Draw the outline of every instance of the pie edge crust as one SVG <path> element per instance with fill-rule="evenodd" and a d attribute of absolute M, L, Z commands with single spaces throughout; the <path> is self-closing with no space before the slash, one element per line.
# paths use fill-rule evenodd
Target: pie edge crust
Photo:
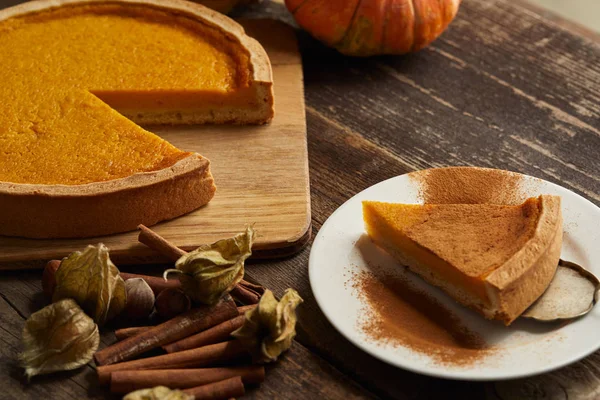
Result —
<path fill-rule="evenodd" d="M 171 166 L 157 171 L 135 174 L 121 179 L 73 186 L 67 185 L 45 185 L 0 183 L 0 234 L 4 235 L 34 238 L 78 238 L 98 236 L 134 230 L 140 224 L 151 226 L 159 222 L 177 217 L 192 211 L 208 203 L 214 196 L 216 189 L 208 160 L 197 154 L 194 153 Z"/>

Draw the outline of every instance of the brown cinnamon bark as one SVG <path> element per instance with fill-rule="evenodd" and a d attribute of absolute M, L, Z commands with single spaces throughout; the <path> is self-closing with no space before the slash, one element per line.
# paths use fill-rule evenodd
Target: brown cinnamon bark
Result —
<path fill-rule="evenodd" d="M 124 281 L 133 278 L 141 278 L 145 280 L 153 291 L 155 295 L 157 295 L 166 289 L 177 288 L 181 288 L 181 282 L 177 279 L 165 280 L 164 278 L 160 277 L 143 275 L 123 272 L 121 272 L 120 275 Z"/>
<path fill-rule="evenodd" d="M 231 319 L 204 331 L 164 346 L 163 349 L 168 353 L 172 353 L 221 342 L 231 339 L 230 333 L 242 326 L 245 319 L 244 315 L 239 315 L 238 317 Z"/>
<path fill-rule="evenodd" d="M 244 384 L 255 384 L 263 382 L 265 377 L 265 371 L 263 366 L 245 366 L 243 367 L 209 368 L 195 369 L 170 369 L 164 370 L 118 371 L 111 373 L 111 378 L 110 389 L 112 393 L 128 393 L 135 390 L 162 385 L 175 389 L 181 389 L 190 388 L 220 381 L 233 377 L 239 376 Z"/>
<path fill-rule="evenodd" d="M 240 283 L 233 288 L 230 293 L 234 298 L 244 304 L 256 304 L 259 302 L 261 295 L 247 288 Z"/>
<path fill-rule="evenodd" d="M 144 225 L 139 225 L 140 232 L 138 238 L 139 241 L 154 250 L 175 262 L 182 256 L 186 254 L 186 252 L 171 243 Z M 265 289 L 261 286 L 243 280 L 230 292 L 236 299 L 245 304 L 257 304 Z"/>
<path fill-rule="evenodd" d="M 257 304 L 260 300 L 265 291 L 265 288 L 242 279 L 231 292 L 231 295 L 238 301 L 244 304 L 249 305 Z"/>
<path fill-rule="evenodd" d="M 242 381 L 240 377 L 234 377 L 218 382 L 183 390 L 186 393 L 194 396 L 195 400 L 218 400 L 229 399 L 233 397 L 239 397 L 245 395 L 245 390 Z"/>
<path fill-rule="evenodd" d="M 207 329 L 240 314 L 230 296 L 226 296 L 213 306 L 200 306 L 161 324 L 142 332 L 137 335 L 116 343 L 96 353 L 94 357 L 97 365 L 106 365 L 128 360 L 148 351 L 166 344 L 176 341 Z"/>
<path fill-rule="evenodd" d="M 100 384 L 108 384 L 112 373 L 117 371 L 134 370 L 174 369 L 205 366 L 217 364 L 238 358 L 248 354 L 242 344 L 236 340 L 231 341 L 224 342 L 170 354 L 146 358 L 97 367 L 97 372 Z"/>
<path fill-rule="evenodd" d="M 251 290 L 260 295 L 264 294 L 265 290 L 266 290 L 263 286 L 256 284 L 250 282 L 243 279 L 240 282 L 240 284 L 249 290 Z"/>
<path fill-rule="evenodd" d="M 130 337 L 132 337 L 140 333 L 148 330 L 152 328 L 152 326 L 141 326 L 139 327 L 132 327 L 119 329 L 115 331 L 115 333 L 116 339 L 120 341 Z"/>
<path fill-rule="evenodd" d="M 141 224 L 137 227 L 140 231 L 138 238 L 139 242 L 143 243 L 150 248 L 158 252 L 173 261 L 177 261 L 180 257 L 186 254 L 186 251 L 182 250 L 175 246 L 159 235 L 150 229 L 145 226 Z"/>

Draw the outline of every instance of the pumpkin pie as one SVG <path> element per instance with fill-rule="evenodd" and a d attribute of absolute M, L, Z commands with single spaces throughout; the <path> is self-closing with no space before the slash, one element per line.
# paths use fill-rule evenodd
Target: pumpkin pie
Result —
<path fill-rule="evenodd" d="M 532 304 L 545 290 L 554 276 L 559 259 L 562 240 L 562 219 L 559 196 L 542 195 L 536 198 L 530 198 L 520 205 L 462 204 L 398 204 L 368 201 L 363 201 L 363 215 L 367 232 L 374 242 L 428 282 L 441 288 L 457 301 L 478 311 L 488 318 L 500 320 L 508 325 Z"/>
<path fill-rule="evenodd" d="M 264 49 L 234 21 L 203 6 L 178 0 L 124 0 L 114 1 L 66 0 L 31 1 L 0 12 L 0 47 L 3 81 L 0 92 L 0 234 L 40 238 L 79 237 L 102 235 L 134 229 L 140 223 L 149 225 L 187 213 L 209 202 L 215 191 L 209 161 L 198 154 L 181 150 L 143 128 L 138 124 L 192 124 L 215 123 L 260 124 L 268 122 L 273 117 L 273 99 L 270 63 Z"/>

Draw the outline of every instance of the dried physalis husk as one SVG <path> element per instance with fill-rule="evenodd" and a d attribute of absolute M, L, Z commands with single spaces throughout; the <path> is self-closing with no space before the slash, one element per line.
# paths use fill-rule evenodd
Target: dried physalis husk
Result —
<path fill-rule="evenodd" d="M 206 304 L 214 304 L 225 294 L 232 290 L 244 276 L 244 262 L 251 254 L 252 245 L 255 234 L 252 228 L 248 227 L 245 232 L 228 239 L 221 240 L 209 245 L 203 245 L 178 259 L 176 263 L 176 269 L 170 269 L 164 272 L 165 280 L 169 273 L 177 273 L 182 286 L 182 290 L 194 301 Z"/>
<path fill-rule="evenodd" d="M 297 319 L 296 308 L 303 300 L 294 289 L 287 289 L 284 295 L 278 303 L 271 290 L 266 290 L 259 302 L 257 307 L 246 312 L 244 324 L 231 334 L 242 342 L 252 355 L 255 362 L 263 363 L 276 361 L 279 355 L 290 348 L 296 333 L 295 328 Z"/>
<path fill-rule="evenodd" d="M 89 245 L 83 252 L 76 251 L 63 259 L 56 275 L 56 286 L 53 297 L 54 302 L 66 298 L 73 298 L 87 314 L 91 316 L 100 326 L 123 311 L 126 304 L 126 295 L 125 284 L 117 268 L 110 259 L 107 247 L 101 243 L 96 246 Z"/>
<path fill-rule="evenodd" d="M 164 386 L 158 386 L 153 388 L 147 389 L 143 389 L 132 392 L 123 397 L 123 400 L 194 400 L 194 396 L 187 394 L 182 391 L 178 390 L 172 390 Z"/>
<path fill-rule="evenodd" d="M 64 299 L 50 305 L 31 315 L 25 323 L 22 335 L 24 350 L 19 357 L 27 377 L 59 371 L 74 369 L 86 364 L 92 360 L 94 354 L 98 347 L 100 338 L 97 324 L 88 316 L 84 312 L 73 299 Z"/>

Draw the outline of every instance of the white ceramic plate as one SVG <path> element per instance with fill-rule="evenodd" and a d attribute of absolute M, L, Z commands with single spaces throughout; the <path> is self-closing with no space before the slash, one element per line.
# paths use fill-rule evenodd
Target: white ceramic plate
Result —
<path fill-rule="evenodd" d="M 361 202 L 367 200 L 408 203 L 419 203 L 417 183 L 405 174 L 379 183 L 359 193 L 346 202 L 329 217 L 314 240 L 309 261 L 309 279 L 317 302 L 328 319 L 341 334 L 364 351 L 390 364 L 415 372 L 444 378 L 474 380 L 492 380 L 522 377 L 547 372 L 577 361 L 600 348 L 600 307 L 595 307 L 589 315 L 559 329 L 533 321 L 519 319 L 507 328 L 500 323 L 487 321 L 478 315 L 457 304 L 443 293 L 401 267 L 385 253 L 377 249 L 365 236 Z M 392 345 L 372 340 L 359 328 L 365 305 L 348 282 L 351 273 L 367 270 L 374 264 L 394 273 L 403 274 L 415 285 L 437 299 L 458 316 L 468 329 L 477 333 L 489 344 L 497 349 L 471 365 L 441 364 L 433 358 L 401 345 Z M 584 198 L 555 184 L 524 175 L 525 182 L 532 183 L 524 189 L 526 195 L 553 194 L 561 196 L 564 222 L 564 237 L 561 258 L 578 263 L 600 277 L 600 209 Z"/>

